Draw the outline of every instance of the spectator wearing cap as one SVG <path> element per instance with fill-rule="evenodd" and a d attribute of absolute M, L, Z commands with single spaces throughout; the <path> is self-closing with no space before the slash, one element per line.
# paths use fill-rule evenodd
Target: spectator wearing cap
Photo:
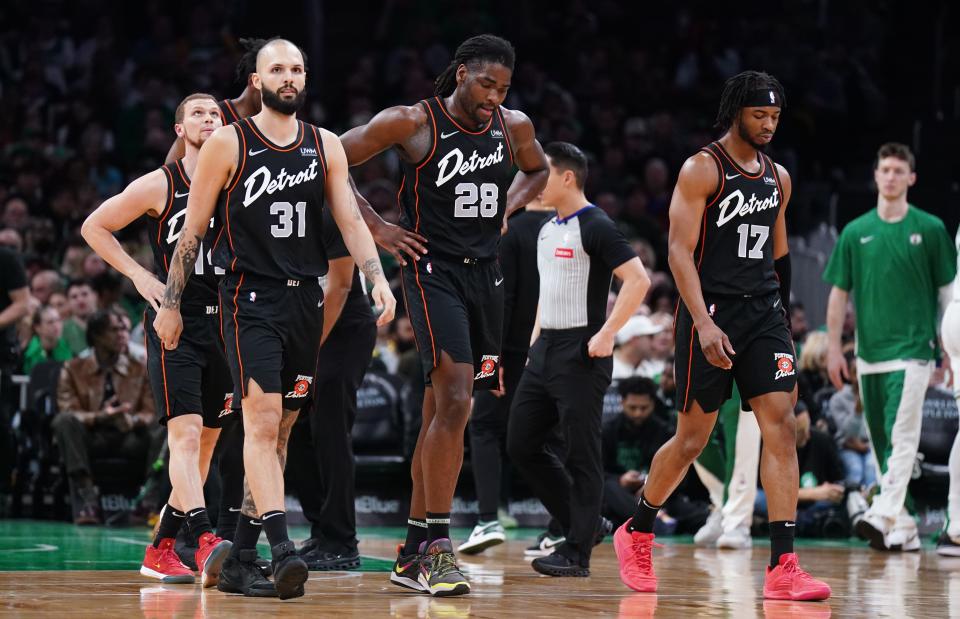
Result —
<path fill-rule="evenodd" d="M 635 315 L 630 318 L 616 335 L 617 347 L 613 356 L 613 380 L 618 380 L 634 376 L 644 376 L 656 380 L 663 371 L 665 364 L 665 360 L 656 358 L 654 354 L 654 336 L 663 331 L 664 327 L 653 322 L 647 315 Z"/>

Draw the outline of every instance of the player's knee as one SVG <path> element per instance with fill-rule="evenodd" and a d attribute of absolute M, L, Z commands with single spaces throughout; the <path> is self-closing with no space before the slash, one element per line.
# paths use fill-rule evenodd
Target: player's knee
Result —
<path fill-rule="evenodd" d="M 200 430 L 192 428 L 185 428 L 175 434 L 171 434 L 168 441 L 171 451 L 175 452 L 181 455 L 194 455 L 200 452 Z"/>
<path fill-rule="evenodd" d="M 709 434 L 705 437 L 699 435 L 691 434 L 692 435 L 680 436 L 677 437 L 677 442 L 681 457 L 687 462 L 691 463 L 700 455 L 709 439 Z"/>
<path fill-rule="evenodd" d="M 276 449 L 279 433 L 279 420 L 271 422 L 272 420 L 270 415 L 265 414 L 260 416 L 250 415 L 251 419 L 245 419 L 245 442 L 260 445 L 267 445 L 272 449 Z"/>
<path fill-rule="evenodd" d="M 472 397 L 469 390 L 458 387 L 450 387 L 445 389 L 442 397 L 438 398 L 438 404 L 434 422 L 451 423 L 458 425 L 465 425 L 469 416 Z"/>

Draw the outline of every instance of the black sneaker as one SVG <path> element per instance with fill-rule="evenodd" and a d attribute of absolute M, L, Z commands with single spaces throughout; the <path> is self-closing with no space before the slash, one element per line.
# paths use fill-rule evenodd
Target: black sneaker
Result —
<path fill-rule="evenodd" d="M 307 565 L 309 570 L 316 571 L 338 571 L 359 569 L 361 562 L 360 555 L 357 549 L 343 553 L 336 553 L 324 550 L 315 546 L 300 549 L 299 555 Z"/>
<path fill-rule="evenodd" d="M 237 551 L 236 556 L 232 554 L 224 561 L 217 586 L 218 590 L 227 593 L 238 593 L 248 597 L 277 597 L 278 593 L 273 583 L 266 579 L 255 563 L 257 552 L 254 548 Z"/>
<path fill-rule="evenodd" d="M 538 536 L 536 542 L 525 549 L 524 554 L 527 557 L 539 557 L 546 556 L 553 552 L 555 548 L 565 541 L 565 537 L 552 534 L 547 530 Z"/>
<path fill-rule="evenodd" d="M 274 584 L 280 599 L 287 599 L 304 596 L 304 584 L 309 577 L 307 565 L 297 554 L 294 543 L 288 540 L 272 547 L 271 552 L 273 559 Z"/>
<path fill-rule="evenodd" d="M 403 548 L 402 544 L 397 547 L 398 555 L 391 573 L 390 580 L 393 584 L 420 592 L 425 592 L 426 590 L 420 582 L 418 578 L 420 571 L 422 556 L 419 552 L 407 555 L 402 554 Z"/>
<path fill-rule="evenodd" d="M 272 576 L 273 572 L 273 567 L 271 561 L 263 559 L 258 556 L 254 562 L 256 566 L 261 572 L 265 578 Z"/>
<path fill-rule="evenodd" d="M 175 539 L 174 549 L 183 564 L 196 573 L 198 569 L 195 558 L 195 554 L 198 549 L 198 545 L 186 531 L 186 526 L 182 526 Z"/>
<path fill-rule="evenodd" d="M 609 519 L 601 516 L 594 543 L 595 546 L 601 544 L 606 536 L 611 535 L 614 529 L 613 524 Z"/>
<path fill-rule="evenodd" d="M 554 551 L 553 553 L 545 557 L 540 557 L 533 560 L 531 564 L 534 570 L 544 575 L 556 577 L 586 577 L 590 576 L 590 569 L 581 565 L 558 551 Z"/>
<path fill-rule="evenodd" d="M 940 556 L 960 557 L 960 538 L 953 538 L 948 535 L 946 531 L 942 531 L 938 540 L 936 551 Z"/>

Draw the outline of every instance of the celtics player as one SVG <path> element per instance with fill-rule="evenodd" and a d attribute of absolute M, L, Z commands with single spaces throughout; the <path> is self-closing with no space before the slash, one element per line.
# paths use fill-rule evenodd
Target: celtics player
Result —
<path fill-rule="evenodd" d="M 857 533 L 868 540 L 874 549 L 900 551 L 920 549 L 916 523 L 905 511 L 904 503 L 920 439 L 923 401 L 937 353 L 938 298 L 941 309 L 949 300 L 952 281 L 956 274 L 956 252 L 940 219 L 906 202 L 908 189 L 916 180 L 914 156 L 906 145 L 888 142 L 878 150 L 874 175 L 878 191 L 877 207 L 849 223 L 842 232 L 825 271 L 824 279 L 833 285 L 828 301 L 827 320 L 829 338 L 828 368 L 831 381 L 839 389 L 848 371 L 841 349 L 841 332 L 848 296 L 852 291 L 857 320 L 857 366 L 864 413 L 881 477 L 880 493 L 857 527 Z"/>

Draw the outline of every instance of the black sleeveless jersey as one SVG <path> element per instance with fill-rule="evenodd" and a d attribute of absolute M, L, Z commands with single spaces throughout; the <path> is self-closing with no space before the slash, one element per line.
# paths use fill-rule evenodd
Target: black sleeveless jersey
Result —
<path fill-rule="evenodd" d="M 421 102 L 431 120 L 432 148 L 424 159 L 415 163 L 402 162 L 402 178 L 399 196 L 402 226 L 420 233 L 429 240 L 428 249 L 436 255 L 452 257 L 491 258 L 496 256 L 507 199 L 507 191 L 513 175 L 513 158 L 511 144 L 500 109 L 496 109 L 486 127 L 478 131 L 467 130 L 455 121 L 446 109 L 440 97 Z"/>
<path fill-rule="evenodd" d="M 327 272 L 327 259 L 323 244 L 323 216 L 326 165 L 319 128 L 298 120 L 298 135 L 290 145 L 280 147 L 268 140 L 249 117 L 232 125 L 237 132 L 240 151 L 236 173 L 228 188 L 221 192 L 218 204 L 218 214 L 223 223 L 223 232 L 218 236 L 214 252 L 214 263 L 231 272 L 246 273 L 279 280 L 305 280 L 322 276 Z"/>
<path fill-rule="evenodd" d="M 701 226 L 701 235 L 694 255 L 703 291 L 709 293 L 740 296 L 765 294 L 780 288 L 774 268 L 773 243 L 774 227 L 783 202 L 782 183 L 773 161 L 766 155 L 758 153 L 759 172 L 752 174 L 741 168 L 717 141 L 701 149 L 714 159 L 719 175 L 718 189 L 707 201 Z"/>
<path fill-rule="evenodd" d="M 218 102 L 218 107 L 219 107 L 223 125 L 225 126 L 240 120 L 240 118 L 229 99 L 225 99 Z"/>
<path fill-rule="evenodd" d="M 166 176 L 168 189 L 165 209 L 158 218 L 149 217 L 150 241 L 154 256 L 154 270 L 160 281 L 165 282 L 174 251 L 185 222 L 190 181 L 185 171 L 181 159 L 165 165 L 161 169 Z M 182 296 L 181 308 L 183 315 L 191 315 L 208 313 L 206 308 L 218 306 L 218 296 L 217 289 L 219 276 L 224 274 L 224 270 L 213 265 L 211 259 L 211 251 L 214 238 L 219 231 L 215 217 L 213 217 L 200 247 L 200 251 L 193 271 L 188 280 Z"/>

